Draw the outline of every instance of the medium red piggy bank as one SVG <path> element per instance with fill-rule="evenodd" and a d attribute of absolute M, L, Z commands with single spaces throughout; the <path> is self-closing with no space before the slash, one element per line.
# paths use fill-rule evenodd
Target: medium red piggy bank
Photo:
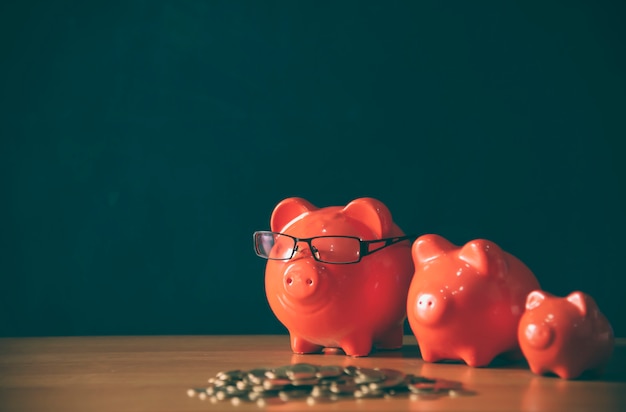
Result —
<path fill-rule="evenodd" d="M 419 237 L 413 244 L 412 250 L 415 272 L 409 291 L 407 306 L 409 324 L 418 342 L 423 360 L 430 362 L 442 360 L 461 360 L 473 367 L 487 366 L 499 354 L 520 355 L 517 337 L 517 328 L 528 292 L 538 288 L 539 284 L 533 273 L 519 260 L 490 241 L 481 239 L 471 241 L 459 248 L 439 235 L 429 234 Z"/>
<path fill-rule="evenodd" d="M 411 238 L 405 235 L 393 221 L 390 211 L 382 202 L 371 198 L 356 199 L 344 207 L 338 206 L 319 208 L 301 198 L 288 198 L 277 204 L 271 216 L 271 231 L 254 232 L 255 253 L 268 260 L 265 275 L 265 289 L 269 304 L 276 317 L 289 331 L 292 350 L 296 353 L 319 353 L 324 347 L 341 348 L 349 356 L 367 356 L 375 346 L 381 349 L 394 349 L 402 346 L 403 324 L 406 317 L 406 298 L 413 271 L 410 248 Z"/>
<path fill-rule="evenodd" d="M 526 310 L 519 323 L 518 336 L 521 349 L 533 373 L 541 375 L 551 372 L 564 379 L 577 378 L 585 372 L 599 374 L 610 359 L 614 346 L 614 337 L 612 328 L 606 317 L 601 313 L 593 298 L 581 292 L 574 292 L 563 298 L 555 296 L 537 289 L 529 294 L 526 301 Z"/>

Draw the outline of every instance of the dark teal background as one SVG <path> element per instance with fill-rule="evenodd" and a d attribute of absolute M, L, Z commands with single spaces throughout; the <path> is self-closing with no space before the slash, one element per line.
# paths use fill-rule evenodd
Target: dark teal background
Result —
<path fill-rule="evenodd" d="M 441 234 L 457 244 L 486 237 L 520 258 L 533 270 L 545 290 L 560 296 L 579 289 L 593 296 L 620 336 L 626 336 L 624 237 L 626 222 L 624 146 L 626 114 L 625 2 L 420 1 L 92 1 L 13 1 L 0 4 L 0 185 L 0 335 L 9 335 L 283 333 L 265 301 L 263 285 L 264 262 L 252 253 L 252 231 L 268 228 L 272 208 L 285 197 L 302 196 L 318 206 L 342 205 L 359 196 L 373 196 L 385 202 L 405 232 Z"/>

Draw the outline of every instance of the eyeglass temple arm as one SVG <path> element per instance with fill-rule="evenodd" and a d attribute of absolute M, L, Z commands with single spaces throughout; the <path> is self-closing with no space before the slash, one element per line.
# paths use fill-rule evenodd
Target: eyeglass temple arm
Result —
<path fill-rule="evenodd" d="M 401 236 L 382 239 L 365 241 L 361 241 L 361 257 L 368 255 L 383 249 L 398 242 L 406 240 L 410 240 L 417 237 L 414 235 L 404 235 L 406 236 Z M 382 245 L 373 249 L 369 249 L 369 245 L 379 243 L 384 243 Z"/>

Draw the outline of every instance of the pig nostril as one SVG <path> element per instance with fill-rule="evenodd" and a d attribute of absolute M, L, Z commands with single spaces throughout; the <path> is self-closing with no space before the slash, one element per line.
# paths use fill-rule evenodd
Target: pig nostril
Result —
<path fill-rule="evenodd" d="M 428 304 L 429 307 L 433 305 L 433 302 L 431 301 L 429 301 Z"/>
<path fill-rule="evenodd" d="M 311 286 L 313 284 L 313 280 L 311 279 L 307 279 L 306 282 L 307 285 Z"/>
<path fill-rule="evenodd" d="M 286 283 L 289 285 L 291 285 L 293 283 L 293 279 L 290 277 L 286 279 Z"/>

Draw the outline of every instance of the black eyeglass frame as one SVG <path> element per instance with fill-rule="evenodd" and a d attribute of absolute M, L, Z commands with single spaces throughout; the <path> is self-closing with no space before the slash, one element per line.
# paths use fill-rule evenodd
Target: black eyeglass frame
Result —
<path fill-rule="evenodd" d="M 364 240 L 356 236 L 336 235 L 331 235 L 317 236 L 309 238 L 300 238 L 279 232 L 265 231 L 255 231 L 253 234 L 254 247 L 256 255 L 264 259 L 271 260 L 287 261 L 292 259 L 298 249 L 296 245 L 300 242 L 305 242 L 311 251 L 315 249 L 311 242 L 316 239 L 325 238 L 345 238 L 357 240 L 360 246 L 358 256 L 358 260 L 347 262 L 332 262 L 323 260 L 318 258 L 315 253 L 311 253 L 312 257 L 318 262 L 330 264 L 352 264 L 359 263 L 363 257 L 370 255 L 387 247 L 405 240 L 410 240 L 417 237 L 414 235 L 407 235 L 371 240 Z M 291 255 L 287 258 L 271 258 L 260 253 L 258 248 L 257 235 L 264 234 L 278 235 L 288 237 L 294 240 L 294 245 L 291 249 Z M 368 248 L 372 244 L 380 243 L 384 241 L 384 244 L 374 249 Z"/>

